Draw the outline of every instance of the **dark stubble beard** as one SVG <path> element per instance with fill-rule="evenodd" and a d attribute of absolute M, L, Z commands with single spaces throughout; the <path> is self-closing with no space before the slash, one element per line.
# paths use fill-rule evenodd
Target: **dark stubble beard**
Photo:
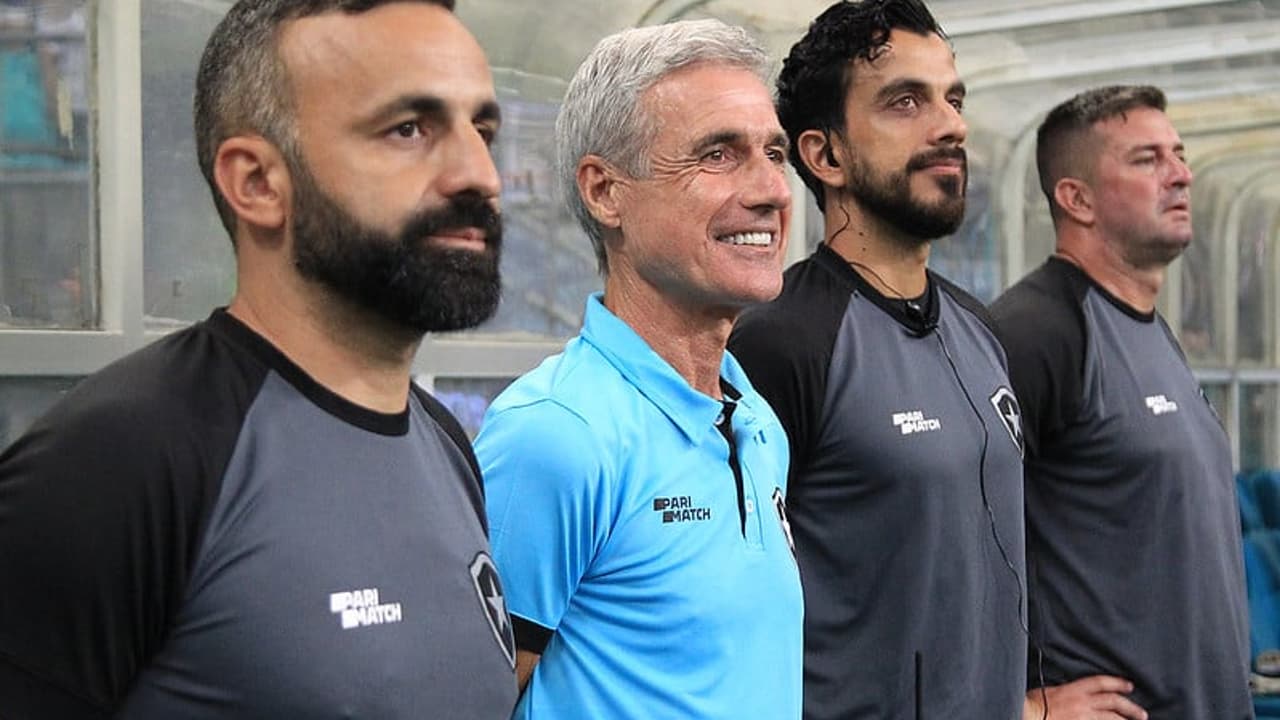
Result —
<path fill-rule="evenodd" d="M 856 159 L 850 166 L 846 179 L 850 194 L 870 213 L 882 219 L 898 230 L 902 236 L 915 240 L 920 244 L 954 233 L 960 226 L 964 217 L 967 174 L 966 152 L 961 148 L 938 148 L 912 157 L 902 171 L 879 175 L 865 162 L 857 158 L 855 153 L 848 153 Z M 911 174 L 924 169 L 940 160 L 959 160 L 962 164 L 962 171 L 959 176 L 945 176 L 934 179 L 946 197 L 935 203 L 920 202 L 912 196 L 910 184 Z"/>
<path fill-rule="evenodd" d="M 304 165 L 296 162 L 294 214 L 294 264 L 303 277 L 326 286 L 338 296 L 386 320 L 422 333 L 458 330 L 473 327 L 493 316 L 498 305 L 501 289 L 499 265 L 502 234 L 501 217 L 479 193 L 463 193 L 450 198 L 446 206 L 413 214 L 394 235 L 366 226 L 321 189 Z M 485 233 L 486 247 L 483 252 L 435 246 L 426 240 L 441 230 L 475 227 Z"/>

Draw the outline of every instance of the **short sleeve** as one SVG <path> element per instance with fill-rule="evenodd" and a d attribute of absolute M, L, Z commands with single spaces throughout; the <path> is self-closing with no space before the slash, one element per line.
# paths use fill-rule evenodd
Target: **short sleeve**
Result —
<path fill-rule="evenodd" d="M 778 418 L 787 435 L 790 453 L 790 480 L 802 476 L 812 459 L 810 451 L 818 441 L 831 356 L 848 299 L 848 291 L 813 282 L 813 287 L 802 286 L 797 292 L 787 292 L 777 301 L 749 309 L 736 323 L 728 342 L 728 349 L 743 369 L 755 390 L 765 399 Z"/>
<path fill-rule="evenodd" d="M 1024 283 L 1011 289 L 991 306 L 996 332 L 1008 358 L 1010 378 L 1016 393 L 1024 422 L 1024 436 L 1028 459 L 1041 456 L 1043 438 L 1053 436 L 1078 413 L 1083 391 L 1083 373 L 1085 342 L 1083 318 L 1065 285 L 1059 298 L 1037 285 Z"/>
<path fill-rule="evenodd" d="M 509 610 L 515 619 L 517 647 L 540 654 L 563 617 L 580 582 L 590 571 L 592 561 L 603 545 L 612 522 L 613 507 L 598 441 L 584 420 L 553 400 L 543 400 L 529 405 L 489 411 L 474 445 L 484 479 L 493 555 L 503 580 Z"/>
<path fill-rule="evenodd" d="M 130 413 L 133 403 L 122 399 L 115 408 L 100 407 L 90 398 L 82 407 L 56 409 L 0 457 L 0 635 L 0 715 L 8 720 L 107 717 L 122 700 L 135 676 L 161 644 L 170 617 L 181 600 L 205 501 L 194 478 L 189 486 L 171 480 L 181 466 L 194 466 L 199 456 L 181 428 L 156 426 L 143 414 Z M 196 489 L 191 495 L 180 492 L 183 486 Z"/>

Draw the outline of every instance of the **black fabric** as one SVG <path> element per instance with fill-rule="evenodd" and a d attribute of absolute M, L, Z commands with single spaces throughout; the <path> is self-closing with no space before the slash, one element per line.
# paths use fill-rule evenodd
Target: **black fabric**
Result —
<path fill-rule="evenodd" d="M 427 392 L 415 384 L 411 384 L 414 393 L 430 416 L 441 427 L 464 457 L 474 476 L 475 483 L 467 485 L 468 494 L 479 521 L 488 534 L 488 519 L 485 511 L 482 475 L 470 441 L 461 425 L 445 406 Z"/>
<path fill-rule="evenodd" d="M 317 382 L 265 339 L 224 311 L 220 309 L 212 314 L 205 325 L 209 331 L 222 336 L 230 343 L 247 350 L 257 358 L 264 370 L 268 368 L 281 375 L 294 387 L 319 407 L 347 423 L 374 433 L 391 436 L 402 436 L 407 432 L 409 424 L 408 407 L 398 413 L 383 413 L 359 406 L 340 396 Z"/>
<path fill-rule="evenodd" d="M 1167 326 L 1157 314 L 1139 312 L 1103 290 L 1075 265 L 1053 258 L 1002 295 L 992 306 L 1027 420 L 1027 548 L 1032 626 L 1044 649 L 1044 682 L 1052 686 L 1098 673 L 1125 677 L 1136 685 L 1131 698 L 1154 718 L 1236 720 L 1253 717 L 1248 687 L 1248 635 L 1238 507 L 1228 439 Z M 1028 682 L 1038 686 L 1037 668 L 1031 667 Z"/>
<path fill-rule="evenodd" d="M 790 447 L 789 483 L 794 483 L 798 469 L 807 465 L 818 435 L 831 355 L 845 310 L 845 304 L 828 300 L 834 296 L 847 296 L 855 287 L 848 273 L 830 270 L 832 263 L 843 264 L 843 260 L 824 245 L 819 247 L 811 259 L 794 264 L 784 274 L 784 294 L 791 298 L 790 302 L 764 305 L 749 309 L 738 319 L 727 346 L 748 372 L 752 384 L 783 421 Z M 785 342 L 808 351 L 776 354 L 777 345 Z"/>
<path fill-rule="evenodd" d="M 516 647 L 541 656 L 554 634 L 554 629 L 546 628 L 519 615 L 512 615 L 511 618 L 513 622 Z"/>
<path fill-rule="evenodd" d="M 268 369 L 248 354 L 229 352 L 218 333 L 188 331 L 172 334 L 83 381 L 0 456 L 0 588 L 0 685 L 6 687 L 40 677 L 45 687 L 24 695 L 31 703 L 22 707 L 8 694 L 4 711 L 13 719 L 55 717 L 73 699 L 106 714 L 116 707 L 139 670 L 157 651 L 184 596 L 205 527 L 244 416 Z M 211 355 L 239 366 L 215 384 L 205 373 Z M 168 484 L 169 477 L 191 478 L 191 483 Z M 48 568 L 59 568 L 52 587 Z"/>
<path fill-rule="evenodd" d="M 1082 301 L 1092 282 L 1072 264 L 1057 258 L 1050 258 L 1045 266 L 1053 270 L 1030 274 L 1019 283 L 1019 292 L 1000 297 L 990 308 L 996 329 L 1010 361 L 1009 372 L 1022 409 L 1024 437 L 1028 457 L 1039 456 L 1041 435 L 1056 436 L 1062 433 L 1066 425 L 1081 414 L 1085 350 L 1085 324 Z"/>

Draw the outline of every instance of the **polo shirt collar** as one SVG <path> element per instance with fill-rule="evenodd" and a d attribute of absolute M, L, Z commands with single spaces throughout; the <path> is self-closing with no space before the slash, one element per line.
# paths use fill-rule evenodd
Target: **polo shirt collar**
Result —
<path fill-rule="evenodd" d="M 702 442 L 707 430 L 715 428 L 715 422 L 723 407 L 721 402 L 694 389 L 631 328 L 602 304 L 602 293 L 597 292 L 588 297 L 581 337 L 598 352 L 647 399 L 652 403 L 693 443 Z M 742 369 L 726 350 L 721 360 L 721 378 L 733 385 L 744 396 L 738 401 L 741 406 L 748 398 L 750 386 Z"/>

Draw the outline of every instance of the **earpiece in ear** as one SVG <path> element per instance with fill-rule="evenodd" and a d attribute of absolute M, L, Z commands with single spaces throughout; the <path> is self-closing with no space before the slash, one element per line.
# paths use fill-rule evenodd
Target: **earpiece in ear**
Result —
<path fill-rule="evenodd" d="M 834 168 L 841 167 L 835 157 L 831 144 L 828 142 L 825 149 L 826 151 L 826 158 L 830 166 Z"/>

